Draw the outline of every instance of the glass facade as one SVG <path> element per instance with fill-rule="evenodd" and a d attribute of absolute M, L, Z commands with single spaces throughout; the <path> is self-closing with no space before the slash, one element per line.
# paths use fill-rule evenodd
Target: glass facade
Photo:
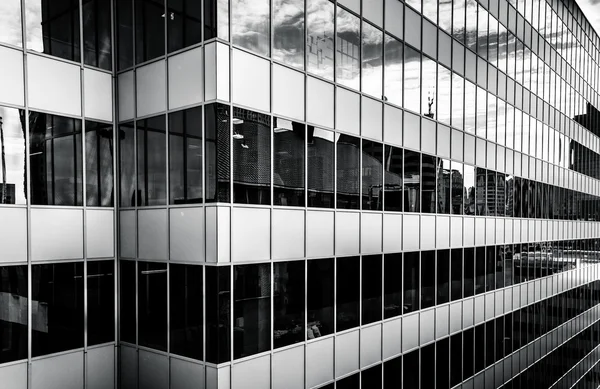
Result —
<path fill-rule="evenodd" d="M 1 0 L 0 13 L 0 381 L 17 388 L 339 388 L 597 388 L 600 384 L 600 37 L 574 0 L 511 0 Z"/>

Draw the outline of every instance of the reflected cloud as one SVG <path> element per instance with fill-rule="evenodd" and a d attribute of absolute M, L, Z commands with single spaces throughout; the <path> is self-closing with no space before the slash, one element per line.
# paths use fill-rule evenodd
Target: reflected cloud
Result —
<path fill-rule="evenodd" d="M 22 46 L 21 15 L 20 0 L 2 0 L 0 3 L 0 41 L 4 43 L 11 44 L 17 46 Z"/>

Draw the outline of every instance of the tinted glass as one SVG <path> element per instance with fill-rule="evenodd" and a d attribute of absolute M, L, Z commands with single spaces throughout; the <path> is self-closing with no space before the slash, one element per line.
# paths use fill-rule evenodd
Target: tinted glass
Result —
<path fill-rule="evenodd" d="M 87 300 L 88 304 L 87 311 L 88 318 L 87 323 L 87 346 L 115 341 L 115 315 L 114 306 L 115 302 L 114 273 L 115 261 L 89 261 L 87 264 Z"/>
<path fill-rule="evenodd" d="M 399 253 L 395 254 L 384 254 L 384 317 L 385 319 L 402 314 L 402 254 Z"/>
<path fill-rule="evenodd" d="M 202 182 L 202 112 L 202 106 L 169 114 L 169 199 L 171 204 L 198 203 L 202 202 L 203 195 Z"/>
<path fill-rule="evenodd" d="M 407 150 L 404 151 L 404 196 L 404 212 L 420 212 L 421 192 L 421 157 L 420 153 Z"/>
<path fill-rule="evenodd" d="M 405 98 L 404 101 L 404 107 L 414 112 L 420 113 L 420 104 L 421 98 L 420 94 L 421 82 L 421 56 L 419 52 L 406 45 L 405 52 L 404 87 Z"/>
<path fill-rule="evenodd" d="M 436 304 L 441 304 L 445 303 L 449 301 L 450 293 L 450 250 L 438 250 L 437 253 L 437 259 L 436 268 L 437 272 L 436 276 L 437 278 L 437 297 Z"/>
<path fill-rule="evenodd" d="M 0 363 L 4 363 L 27 358 L 28 350 L 28 332 L 27 321 L 28 309 L 27 266 L 4 266 L 0 268 L 0 293 L 6 301 L 8 312 L 0 318 L 0 332 L 2 335 L 2 347 L 0 350 Z"/>
<path fill-rule="evenodd" d="M 362 91 L 377 98 L 382 97 L 383 69 L 383 54 L 384 36 L 382 31 L 363 21 L 362 38 L 363 51 L 362 54 Z"/>
<path fill-rule="evenodd" d="M 404 273 L 403 278 L 404 282 L 404 313 L 415 311 L 419 309 L 420 290 L 419 285 L 420 279 L 419 274 L 419 252 L 404 253 L 404 260 L 403 269 Z"/>
<path fill-rule="evenodd" d="M 135 41 L 136 63 L 141 63 L 156 58 L 165 54 L 165 29 L 164 25 L 165 19 L 165 8 L 164 0 L 135 0 L 134 6 L 135 10 Z"/>
<path fill-rule="evenodd" d="M 333 208 L 334 204 L 334 158 L 335 152 L 334 147 L 334 132 L 308 126 L 307 139 L 308 193 L 308 207 L 318 207 Z"/>
<path fill-rule="evenodd" d="M 230 202 L 230 151 L 229 140 L 231 135 L 230 124 L 230 112 L 228 106 L 221 104 L 210 104 L 205 107 L 205 151 L 206 159 L 205 163 L 206 197 L 206 202 Z M 234 138 L 238 144 L 239 139 Z"/>
<path fill-rule="evenodd" d="M 201 41 L 202 27 L 202 3 L 194 0 L 167 0 L 167 15 L 168 51 L 170 52 L 178 50 L 185 47 L 193 45 Z"/>
<path fill-rule="evenodd" d="M 334 266 L 333 259 L 319 259 L 317 260 L 309 260 L 307 264 L 307 336 L 308 340 L 320 337 L 334 332 Z"/>
<path fill-rule="evenodd" d="M 198 266 L 178 264 L 171 264 L 169 269 L 170 289 L 170 352 L 192 358 L 198 359 L 202 359 L 203 347 L 203 281 L 202 266 Z"/>
<path fill-rule="evenodd" d="M 400 388 L 402 384 L 402 356 L 388 360 L 383 363 L 383 383 L 385 388 Z"/>
<path fill-rule="evenodd" d="M 206 290 L 205 289 L 206 313 L 206 361 L 213 363 L 222 363 L 230 360 L 231 335 L 230 334 L 231 326 L 230 322 L 231 318 L 231 268 L 228 266 L 217 267 L 213 266 L 207 266 L 205 270 Z"/>
<path fill-rule="evenodd" d="M 422 157 L 422 199 L 421 212 L 426 213 L 436 213 L 436 162 L 437 158 L 429 155 L 423 154 Z"/>
<path fill-rule="evenodd" d="M 273 136 L 274 158 L 274 205 L 291 206 L 304 206 L 305 202 L 304 198 L 305 177 L 304 173 L 305 167 L 305 124 L 286 120 L 280 118 L 276 118 L 274 124 Z"/>
<path fill-rule="evenodd" d="M 362 272 L 361 276 L 362 282 L 362 320 L 361 324 L 366 324 L 381 320 L 382 302 L 382 255 L 372 255 L 370 256 L 363 256 L 362 261 Z"/>
<path fill-rule="evenodd" d="M 268 0 L 231 0 L 231 27 L 232 43 L 265 56 L 269 55 L 270 37 L 270 4 Z"/>
<path fill-rule="evenodd" d="M 430 307 L 435 305 L 436 292 L 435 291 L 435 278 L 436 274 L 435 251 L 423 251 L 421 254 L 421 268 L 420 272 L 421 276 L 421 309 Z"/>
<path fill-rule="evenodd" d="M 120 340 L 123 341 L 134 344 L 136 343 L 136 262 L 130 261 L 123 261 L 119 261 L 120 267 L 120 273 L 119 278 L 120 282 L 119 293 L 119 305 L 120 309 L 119 322 Z"/>
<path fill-rule="evenodd" d="M 138 262 L 138 344 L 144 346 L 166 351 L 167 347 L 167 268 L 166 264 L 158 263 Z"/>
<path fill-rule="evenodd" d="M 137 131 L 137 206 L 147 206 L 162 205 L 166 203 L 167 190 L 166 187 L 166 125 L 164 116 L 157 116 L 152 118 L 136 121 Z"/>
<path fill-rule="evenodd" d="M 453 301 L 461 299 L 463 294 L 463 254 L 462 249 L 452 249 L 450 256 L 450 280 L 451 284 L 450 293 L 451 301 Z"/>
<path fill-rule="evenodd" d="M 400 148 L 389 146 L 385 146 L 385 211 L 402 211 L 403 181 L 403 150 Z"/>
<path fill-rule="evenodd" d="M 382 363 L 362 371 L 361 376 L 361 388 L 380 388 L 382 384 Z"/>
<path fill-rule="evenodd" d="M 304 0 L 275 0 L 273 6 L 273 49 L 272 58 L 301 69 L 304 67 Z"/>
<path fill-rule="evenodd" d="M 120 203 L 121 207 L 134 207 L 136 204 L 135 188 L 136 184 L 135 167 L 135 132 L 133 123 L 124 123 L 119 126 L 119 174 L 120 196 Z"/>
<path fill-rule="evenodd" d="M 111 9 L 111 0 L 83 0 L 82 3 L 84 50 L 84 64 L 97 67 L 107 70 L 112 70 Z"/>
<path fill-rule="evenodd" d="M 0 204 L 26 204 L 26 192 L 25 179 L 26 175 L 25 140 L 25 129 L 24 124 L 21 120 L 20 111 L 15 109 L 0 107 L 0 132 L 2 136 L 0 139 L 0 146 L 3 151 L 3 157 L 0 161 L 0 168 L 3 173 L 2 180 L 0 183 Z M 2 31 L 0 26 L 0 37 Z"/>
<path fill-rule="evenodd" d="M 113 126 L 110 124 L 105 124 L 96 122 L 86 121 L 85 124 L 86 132 L 85 136 L 86 148 L 86 202 L 88 206 L 99 206 L 112 207 L 114 204 L 113 177 L 113 159 L 114 155 L 113 140 Z"/>
<path fill-rule="evenodd" d="M 336 325 L 336 331 L 343 331 L 358 326 L 360 317 L 359 305 L 360 295 L 360 261 L 359 257 L 348 257 L 346 258 L 338 258 L 336 271 L 338 279 L 344 280 L 344 282 L 337 282 L 336 285 Z"/>
<path fill-rule="evenodd" d="M 336 81 L 341 84 L 359 91 L 360 85 L 360 67 L 361 69 L 360 52 L 361 43 L 360 34 L 360 19 L 342 8 L 338 6 L 336 21 Z"/>
<path fill-rule="evenodd" d="M 403 99 L 403 46 L 402 42 L 386 34 L 384 48 L 385 53 L 384 58 L 384 94 L 386 99 L 391 103 L 401 106 Z"/>
<path fill-rule="evenodd" d="M 343 134 L 337 134 L 337 203 L 337 208 L 350 209 L 359 209 L 359 192 L 360 170 L 360 140 L 355 137 Z"/>
<path fill-rule="evenodd" d="M 306 61 L 307 71 L 314 74 L 328 79 L 333 80 L 334 66 L 334 15 L 335 5 L 328 0 L 306 0 L 306 22 L 307 26 L 306 49 Z"/>
<path fill-rule="evenodd" d="M 115 3 L 116 23 L 115 30 L 116 28 L 117 58 L 117 65 L 118 69 L 124 69 L 133 66 L 134 47 L 133 46 L 133 1 L 120 1 Z"/>
<path fill-rule="evenodd" d="M 383 206 L 383 145 L 375 142 L 363 140 L 362 143 L 362 209 L 367 210 L 381 210 Z"/>
<path fill-rule="evenodd" d="M 273 264 L 274 322 L 273 335 L 275 348 L 286 346 L 295 343 L 304 341 L 305 337 L 304 309 L 305 305 L 305 261 L 294 261 L 292 262 L 278 262 Z"/>

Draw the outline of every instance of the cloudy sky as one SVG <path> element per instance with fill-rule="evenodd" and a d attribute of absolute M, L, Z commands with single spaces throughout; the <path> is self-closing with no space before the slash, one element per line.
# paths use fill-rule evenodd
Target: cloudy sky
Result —
<path fill-rule="evenodd" d="M 580 7 L 584 14 L 595 29 L 598 34 L 600 34 L 600 0 L 577 0 L 577 3 Z"/>

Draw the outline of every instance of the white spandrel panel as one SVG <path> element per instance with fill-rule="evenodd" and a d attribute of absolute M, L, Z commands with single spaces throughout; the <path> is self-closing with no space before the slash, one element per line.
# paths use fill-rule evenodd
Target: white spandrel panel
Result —
<path fill-rule="evenodd" d="M 304 245 L 305 241 L 304 236 L 305 231 L 304 218 L 304 211 L 300 210 L 274 209 L 272 221 L 272 239 L 273 259 L 292 259 L 304 257 Z"/>
<path fill-rule="evenodd" d="M 139 384 L 140 388 L 149 389 L 161 389 L 169 387 L 169 362 L 167 356 L 145 351 L 140 349 L 138 353 L 139 357 Z"/>
<path fill-rule="evenodd" d="M 25 208 L 0 208 L 0 240 L 0 246 L 2 249 L 2 253 L 0 256 L 0 263 L 5 262 L 27 262 L 27 217 Z"/>
<path fill-rule="evenodd" d="M 31 389 L 80 389 L 84 387 L 84 355 L 82 351 L 70 353 L 32 361 L 31 366 Z"/>
<path fill-rule="evenodd" d="M 33 260 L 83 259 L 83 211 L 72 209 L 31 209 L 31 255 Z"/>
<path fill-rule="evenodd" d="M 382 252 L 382 214 L 378 213 L 374 214 L 370 213 L 363 213 L 361 216 L 361 253 L 366 254 L 378 253 Z"/>
<path fill-rule="evenodd" d="M 204 380 L 205 373 L 203 365 L 189 361 L 176 358 L 170 358 L 170 389 L 205 389 L 205 378 Z"/>
<path fill-rule="evenodd" d="M 334 254 L 334 212 L 322 211 L 307 211 L 306 220 L 306 255 L 308 258 L 330 256 Z"/>
<path fill-rule="evenodd" d="M 306 106 L 306 117 L 308 122 L 311 123 L 332 128 L 334 127 L 334 87 L 330 84 L 312 77 L 307 77 Z"/>
<path fill-rule="evenodd" d="M 402 146 L 403 128 L 403 119 L 402 115 L 403 111 L 397 108 L 393 107 L 389 105 L 384 105 L 384 130 L 383 137 L 385 142 L 394 145 L 398 146 Z"/>
<path fill-rule="evenodd" d="M 388 253 L 399 252 L 402 248 L 402 215 L 398 214 L 389 214 L 383 213 L 383 252 Z"/>
<path fill-rule="evenodd" d="M 4 383 L 8 383 L 7 389 L 27 389 L 27 363 L 19 363 L 21 364 L 8 365 L 0 368 L 0 382 Z"/>
<path fill-rule="evenodd" d="M 114 256 L 114 210 L 88 210 L 86 212 L 86 250 L 87 258 L 106 258 Z"/>
<path fill-rule="evenodd" d="M 153 260 L 166 260 L 168 256 L 168 223 L 167 210 L 161 209 L 144 209 L 138 211 L 138 244 L 139 252 L 138 256 L 140 259 Z"/>
<path fill-rule="evenodd" d="M 114 370 L 115 358 L 115 346 L 112 344 L 104 347 L 94 348 L 89 349 L 87 353 L 87 361 L 86 365 L 87 377 L 86 384 L 88 389 L 113 389 L 114 385 L 115 369 Z"/>
<path fill-rule="evenodd" d="M 309 343 L 306 347 L 306 384 L 309 389 L 319 385 L 333 380 L 334 376 L 333 372 L 334 362 L 334 337 L 328 338 Z"/>
<path fill-rule="evenodd" d="M 262 357 L 252 359 L 234 364 L 232 367 L 232 387 L 238 389 L 270 389 L 271 375 L 271 367 L 270 354 Z"/>
<path fill-rule="evenodd" d="M 135 114 L 135 75 L 133 71 L 129 71 L 124 73 L 119 74 L 117 79 L 118 99 L 118 105 L 119 109 L 118 112 L 119 120 L 122 121 L 133 119 Z"/>
<path fill-rule="evenodd" d="M 169 84 L 168 89 L 169 109 L 173 109 L 196 104 L 203 102 L 204 92 L 203 48 L 199 47 L 168 58 L 168 78 Z"/>
<path fill-rule="evenodd" d="M 369 98 L 363 97 L 362 100 L 361 131 L 362 136 L 368 138 L 380 141 L 382 140 L 383 131 L 382 112 L 383 107 L 381 102 Z"/>
<path fill-rule="evenodd" d="M 204 260 L 205 255 L 204 250 L 204 241 L 205 243 L 204 228 L 205 224 L 204 217 L 204 208 L 198 207 L 192 208 L 171 208 L 169 217 L 170 229 L 169 227 L 170 241 L 170 260 L 173 261 L 199 262 Z"/>
<path fill-rule="evenodd" d="M 336 212 L 335 231 L 335 255 L 353 255 L 359 253 L 359 246 L 360 240 L 359 236 L 360 228 L 360 219 L 359 221 L 360 214 L 356 212 Z"/>
<path fill-rule="evenodd" d="M 335 342 L 335 370 L 336 378 L 347 374 L 359 369 L 359 356 L 360 352 L 359 347 L 359 330 L 346 333 L 337 336 Z"/>
<path fill-rule="evenodd" d="M 360 95 L 343 88 L 338 87 L 336 90 L 336 129 L 343 132 L 358 135 L 360 134 Z"/>
<path fill-rule="evenodd" d="M 386 321 L 383 324 L 383 357 L 386 359 L 394 356 L 400 354 L 402 350 L 401 345 L 402 318 L 399 317 L 395 319 Z"/>
<path fill-rule="evenodd" d="M 23 53 L 20 51 L 11 49 L 4 47 L 0 47 L 0 58 L 3 58 L 0 62 L 0 86 L 0 103 L 7 103 L 22 106 L 24 105 L 24 83 L 23 60 Z"/>
<path fill-rule="evenodd" d="M 304 82 L 304 74 L 279 65 L 273 64 L 273 113 L 302 121 L 304 120 L 304 99 L 305 95 Z"/>
<path fill-rule="evenodd" d="M 283 351 L 273 353 L 273 364 L 272 375 L 273 389 L 305 389 L 304 383 L 305 379 L 304 373 L 305 371 L 305 349 L 303 345 L 302 346 L 287 349 Z"/>
<path fill-rule="evenodd" d="M 216 63 L 217 69 L 216 92 L 217 98 L 224 101 L 230 101 L 230 64 L 231 52 L 228 45 L 220 43 L 216 43 Z"/>
<path fill-rule="evenodd" d="M 113 117 L 113 109 L 112 78 L 111 74 L 91 69 L 84 68 L 84 114 L 86 118 L 97 119 L 107 121 L 112 121 Z"/>
<path fill-rule="evenodd" d="M 232 261 L 236 262 L 257 261 L 265 260 L 270 258 L 270 209 L 265 209 L 234 207 L 232 211 L 232 224 L 231 229 L 232 233 L 231 237 L 232 241 Z"/>
<path fill-rule="evenodd" d="M 360 335 L 360 362 L 361 368 L 369 366 L 380 361 L 381 361 L 382 339 L 382 329 L 381 324 L 378 324 L 362 329 Z"/>
<path fill-rule="evenodd" d="M 270 63 L 266 60 L 240 50 L 234 49 L 232 53 L 232 99 L 233 103 L 264 111 L 270 111 L 270 91 L 271 87 L 270 76 Z"/>
<path fill-rule="evenodd" d="M 166 61 L 159 61 L 141 67 L 136 70 L 136 77 L 137 117 L 141 117 L 161 112 L 166 110 L 166 102 L 167 98 L 166 93 Z"/>
<path fill-rule="evenodd" d="M 78 66 L 52 59 L 30 54 L 27 57 L 28 83 L 28 102 L 31 109 L 39 109 L 76 116 L 81 116 L 81 70 Z"/>

